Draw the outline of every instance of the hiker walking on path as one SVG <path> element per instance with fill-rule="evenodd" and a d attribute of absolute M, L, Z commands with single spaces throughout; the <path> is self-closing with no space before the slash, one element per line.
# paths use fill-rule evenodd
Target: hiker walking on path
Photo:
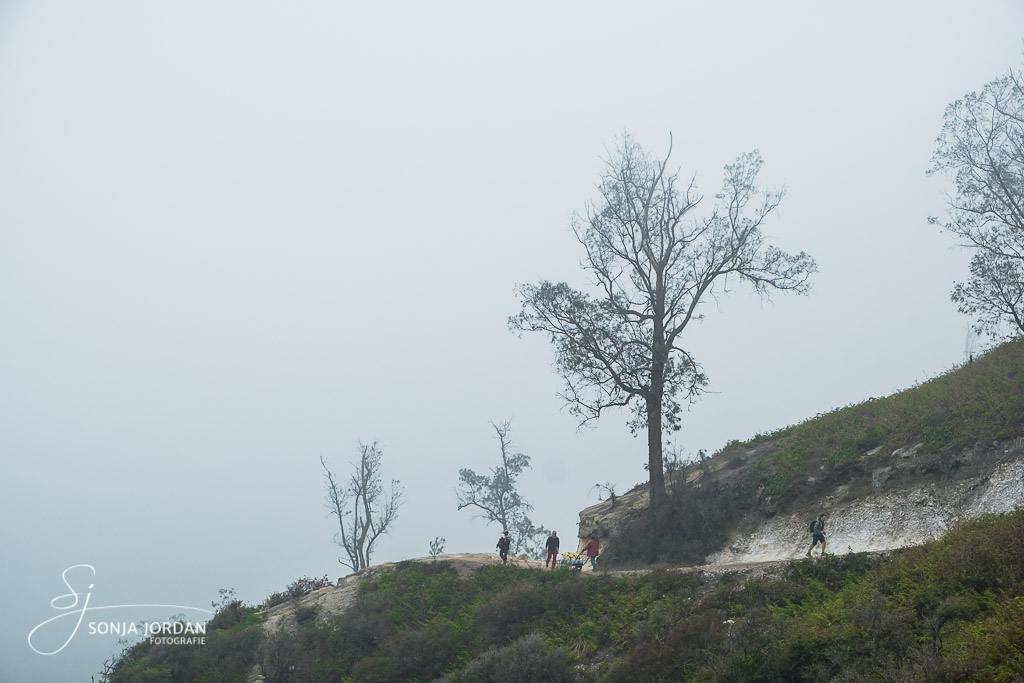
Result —
<path fill-rule="evenodd" d="M 811 523 L 810 528 L 812 532 L 812 542 L 805 556 L 810 558 L 812 549 L 820 542 L 821 544 L 821 556 L 826 555 L 826 538 L 824 533 L 825 523 L 827 519 L 827 515 L 821 514 L 815 521 Z"/>
<path fill-rule="evenodd" d="M 590 541 L 579 551 L 586 554 L 590 561 L 593 571 L 596 571 L 596 559 L 599 554 L 599 542 L 596 536 L 591 536 Z"/>
<path fill-rule="evenodd" d="M 560 544 L 560 540 L 557 536 L 557 531 L 552 531 L 546 542 L 546 554 L 545 567 L 547 568 L 550 562 L 551 569 L 555 569 L 558 565 L 557 558 Z"/>
<path fill-rule="evenodd" d="M 509 536 L 509 532 L 507 530 L 503 532 L 503 536 L 499 539 L 496 545 L 503 563 L 507 564 L 508 553 L 510 548 L 511 540 Z"/>

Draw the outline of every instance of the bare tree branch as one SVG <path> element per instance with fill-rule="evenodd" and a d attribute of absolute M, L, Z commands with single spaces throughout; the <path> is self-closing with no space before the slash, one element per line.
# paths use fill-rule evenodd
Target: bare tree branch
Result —
<path fill-rule="evenodd" d="M 334 537 L 334 543 L 345 551 L 347 558 L 339 557 L 339 562 L 356 572 L 369 566 L 375 544 L 381 536 L 388 533 L 403 501 L 403 488 L 398 480 L 392 480 L 390 490 L 385 492 L 382 480 L 382 452 L 376 443 L 369 445 L 359 443 L 360 457 L 358 463 L 352 463 L 353 473 L 346 487 L 341 486 L 324 459 L 320 458 L 325 474 L 327 495 L 326 504 L 330 514 L 338 520 L 339 530 Z"/>
<path fill-rule="evenodd" d="M 1019 73 L 1010 68 L 1009 72 L 987 84 L 980 93 L 972 92 L 948 106 L 929 174 L 944 173 L 953 179 L 956 194 L 947 195 L 947 221 L 932 217 L 928 220 L 963 240 L 963 244 L 975 250 L 970 267 L 971 277 L 966 283 L 955 283 L 951 298 L 961 312 L 974 317 L 976 332 L 999 338 L 1024 334 L 1024 312 L 1021 294 L 1024 290 L 1024 169 L 1024 84 Z"/>

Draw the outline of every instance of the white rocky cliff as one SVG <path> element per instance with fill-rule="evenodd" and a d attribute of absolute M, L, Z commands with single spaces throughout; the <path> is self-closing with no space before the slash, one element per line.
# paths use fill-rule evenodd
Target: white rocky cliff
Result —
<path fill-rule="evenodd" d="M 772 502 L 764 500 L 735 527 L 725 547 L 707 557 L 707 564 L 726 564 L 767 561 L 803 557 L 810 542 L 808 523 L 822 513 L 828 514 L 828 552 L 839 553 L 887 550 L 919 544 L 938 537 L 958 522 L 987 513 L 1008 512 L 1024 504 L 1024 438 L 1003 442 L 991 442 L 951 454 L 927 454 L 920 445 L 895 451 L 882 465 L 866 471 L 863 484 L 817 485 L 812 480 L 788 510 L 775 514 Z M 647 493 L 641 488 L 618 497 L 583 510 L 580 514 L 580 537 L 609 532 L 617 526 L 625 515 L 644 509 Z M 702 470 L 695 467 L 684 473 L 688 485 L 700 481 Z M 721 463 L 711 463 L 703 472 L 721 467 Z M 873 452 L 863 455 L 867 462 L 877 453 Z"/>

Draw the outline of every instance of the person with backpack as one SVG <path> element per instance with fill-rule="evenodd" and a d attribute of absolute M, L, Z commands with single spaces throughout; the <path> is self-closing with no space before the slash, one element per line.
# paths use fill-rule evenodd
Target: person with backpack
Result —
<path fill-rule="evenodd" d="M 821 556 L 826 555 L 826 538 L 824 533 L 825 523 L 827 519 L 827 515 L 821 514 L 818 518 L 810 523 L 810 530 L 812 533 L 812 543 L 807 552 L 806 557 L 810 558 L 812 549 L 820 542 L 821 544 Z"/>
<path fill-rule="evenodd" d="M 507 564 L 508 553 L 510 548 L 511 540 L 509 536 L 509 532 L 505 530 L 502 537 L 499 540 L 496 545 L 503 563 Z"/>
<path fill-rule="evenodd" d="M 546 542 L 546 555 L 545 566 L 547 569 L 549 562 L 552 569 L 556 569 L 558 565 L 557 558 L 560 545 L 560 540 L 557 536 L 557 531 L 552 531 Z"/>

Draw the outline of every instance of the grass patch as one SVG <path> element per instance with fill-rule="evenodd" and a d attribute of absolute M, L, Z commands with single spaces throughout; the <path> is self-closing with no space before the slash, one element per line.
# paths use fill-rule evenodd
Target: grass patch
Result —
<path fill-rule="evenodd" d="M 859 404 L 836 409 L 799 424 L 767 434 L 759 434 L 749 441 L 732 443 L 713 457 L 723 456 L 734 450 L 748 449 L 772 441 L 776 447 L 757 464 L 747 480 L 747 491 L 761 490 L 766 495 L 789 496 L 807 476 L 838 477 L 873 451 L 875 460 L 883 460 L 897 449 L 921 443 L 925 453 L 937 453 L 987 440 L 1002 440 L 1024 436 L 1024 339 L 1003 344 L 970 363 L 956 367 L 934 379 L 888 397 L 871 399 Z"/>

